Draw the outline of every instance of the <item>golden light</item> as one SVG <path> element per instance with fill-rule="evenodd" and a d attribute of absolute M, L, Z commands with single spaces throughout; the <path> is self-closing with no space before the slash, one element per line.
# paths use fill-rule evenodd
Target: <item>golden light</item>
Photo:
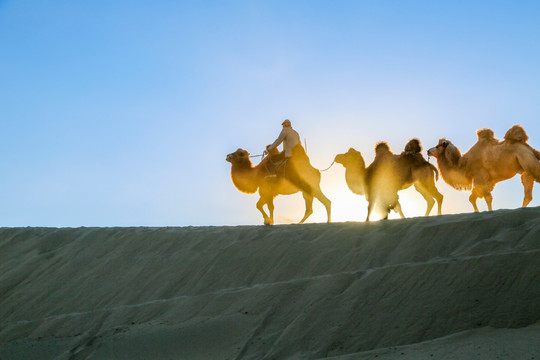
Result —
<path fill-rule="evenodd" d="M 321 181 L 321 187 L 330 199 L 332 202 L 332 221 L 335 222 L 358 221 L 364 221 L 367 215 L 367 202 L 364 196 L 357 195 L 350 191 L 345 181 L 345 169 L 337 163 L 331 170 L 324 174 Z"/>

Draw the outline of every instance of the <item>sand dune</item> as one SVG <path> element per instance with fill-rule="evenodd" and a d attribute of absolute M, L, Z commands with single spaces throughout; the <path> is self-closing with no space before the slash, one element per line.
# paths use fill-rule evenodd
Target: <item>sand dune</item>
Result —
<path fill-rule="evenodd" d="M 319 359 L 540 359 L 540 207 L 513 210 L 384 221 L 373 223 L 349 223 L 264 226 L 154 228 L 0 228 L 0 359 Z"/>

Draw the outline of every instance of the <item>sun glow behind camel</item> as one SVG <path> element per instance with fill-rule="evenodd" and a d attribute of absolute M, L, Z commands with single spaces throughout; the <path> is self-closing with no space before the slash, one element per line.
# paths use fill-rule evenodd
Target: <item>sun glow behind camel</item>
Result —
<path fill-rule="evenodd" d="M 368 204 L 364 196 L 353 194 L 347 187 L 344 177 L 344 169 L 334 165 L 331 169 L 322 173 L 321 188 L 332 202 L 332 222 L 362 222 L 366 218 Z M 299 193 L 292 195 L 275 197 L 275 216 L 276 224 L 284 224 L 297 223 L 300 219 L 305 210 L 304 201 L 301 195 Z M 465 192 L 459 192 L 449 186 L 440 177 L 436 184 L 444 198 L 442 208 L 443 214 L 455 214 L 472 212 L 468 198 L 469 194 Z M 413 187 L 398 192 L 400 202 L 402 206 L 402 210 L 406 218 L 425 216 L 426 202 Z M 494 191 L 494 205 L 497 206 L 501 203 L 510 201 L 516 204 L 511 208 L 519 208 L 522 190 L 519 176 L 504 182 L 498 184 Z M 314 213 L 308 218 L 307 223 L 326 222 L 326 214 L 323 206 L 316 199 L 313 204 Z M 253 214 L 258 213 L 254 206 L 258 195 L 251 195 L 247 211 L 251 211 Z M 400 219 L 400 215 L 393 211 L 389 213 L 388 219 Z M 371 220 L 376 221 L 380 220 L 379 214 L 374 211 Z M 480 211 L 486 211 L 485 204 L 479 203 Z M 431 211 L 430 216 L 436 216 L 436 205 Z M 514 198 L 507 196 L 512 193 L 516 194 Z M 242 206 L 246 207 L 246 201 Z"/>
<path fill-rule="evenodd" d="M 348 189 L 344 179 L 344 170 L 336 168 L 322 173 L 321 187 L 332 202 L 332 222 L 362 222 L 366 219 L 368 204 L 364 196 L 354 194 Z M 286 196 L 277 196 L 274 202 L 275 206 L 275 216 L 276 224 L 284 224 L 297 223 L 305 210 L 304 201 L 300 193 Z M 422 197 L 414 189 L 410 188 L 399 192 L 399 197 L 402 204 L 402 209 L 406 217 L 410 217 L 423 216 L 426 208 L 426 203 Z M 308 218 L 307 223 L 326 222 L 326 214 L 323 206 L 316 199 L 313 204 L 314 213 Z M 449 213 L 468 212 L 458 207 L 450 208 L 451 204 L 445 213 Z M 393 211 L 388 216 L 389 219 L 399 219 L 400 215 Z M 380 215 L 375 210 L 372 215 L 371 220 L 376 221 L 380 219 Z M 257 196 L 253 194 L 252 199 L 253 205 L 252 210 L 256 212 L 254 204 L 256 200 Z M 436 205 L 431 214 L 433 217 L 436 212 Z M 442 209 L 446 209 L 444 204 Z"/>

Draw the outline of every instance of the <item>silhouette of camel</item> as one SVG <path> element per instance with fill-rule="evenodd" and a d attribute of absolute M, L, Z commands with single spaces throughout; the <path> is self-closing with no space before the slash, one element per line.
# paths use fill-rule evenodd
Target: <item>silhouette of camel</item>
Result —
<path fill-rule="evenodd" d="M 393 154 L 385 142 L 376 145 L 376 157 L 372 164 L 366 169 L 364 160 L 360 152 L 352 148 L 346 153 L 336 155 L 335 162 L 342 164 L 345 168 L 345 176 L 348 187 L 354 194 L 365 195 L 368 202 L 368 215 L 366 220 L 367 222 L 376 203 L 378 210 L 386 219 L 391 208 L 403 216 L 398 198 L 397 191 L 413 186 L 423 196 L 427 203 L 426 217 L 430 214 L 436 199 L 438 206 L 438 216 L 441 212 L 443 197 L 436 188 L 434 177 L 438 179 L 438 171 L 434 166 L 425 160 L 421 154 L 421 145 L 419 139 L 412 139 L 407 144 L 403 152 L 398 155 Z"/>
<path fill-rule="evenodd" d="M 331 202 L 322 192 L 320 188 L 320 171 L 312 167 L 302 147 L 298 146 L 293 151 L 293 155 L 280 170 L 276 178 L 268 178 L 266 163 L 271 161 L 271 156 L 265 157 L 257 166 L 253 166 L 249 156 L 249 152 L 240 148 L 233 153 L 227 155 L 226 160 L 232 164 L 231 171 L 231 177 L 234 185 L 239 191 L 251 194 L 259 191 L 260 198 L 256 206 L 263 216 L 264 224 L 269 225 L 274 223 L 273 215 L 274 209 L 273 199 L 279 195 L 287 195 L 302 192 L 306 208 L 305 213 L 300 223 L 304 222 L 313 212 L 313 199 L 316 198 L 325 206 L 327 214 L 327 221 L 331 222 Z M 278 153 L 275 148 L 270 155 Z M 264 209 L 264 204 L 268 209 L 268 215 Z"/>
<path fill-rule="evenodd" d="M 436 157 L 438 166 L 442 176 L 446 183 L 458 190 L 472 190 L 469 200 L 475 211 L 479 211 L 476 202 L 477 198 L 484 198 L 489 210 L 492 210 L 492 191 L 498 182 L 512 178 L 517 174 L 521 174 L 521 179 L 524 189 L 523 207 L 527 206 L 532 199 L 532 192 L 534 181 L 540 182 L 540 153 L 527 144 L 528 137 L 524 129 L 518 125 L 514 125 L 506 133 L 502 142 L 494 137 L 494 132 L 490 129 L 482 129 L 477 131 L 478 141 L 462 156 L 459 149 L 448 140 L 444 138 L 440 139 L 438 145 L 428 150 L 428 156 Z"/>
<path fill-rule="evenodd" d="M 369 221 L 370 216 L 375 206 L 384 219 L 387 219 L 390 210 L 394 210 L 399 213 L 401 218 L 405 217 L 402 211 L 399 201 L 398 191 L 405 175 L 400 173 L 397 167 L 397 163 L 394 155 L 386 142 L 379 142 L 375 148 L 375 157 L 372 163 L 366 169 L 365 177 L 366 193 L 366 199 L 368 203 L 367 217 L 365 221 Z"/>

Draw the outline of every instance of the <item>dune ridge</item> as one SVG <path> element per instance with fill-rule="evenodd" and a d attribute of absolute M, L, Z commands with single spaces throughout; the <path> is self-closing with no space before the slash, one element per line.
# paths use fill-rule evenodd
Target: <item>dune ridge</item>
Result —
<path fill-rule="evenodd" d="M 304 359 L 333 358 L 340 359 L 403 358 L 476 359 L 481 351 L 503 359 L 539 359 L 540 350 L 535 341 L 540 332 L 540 207 L 511 210 L 384 221 L 373 223 L 340 223 L 266 226 L 89 228 L 0 228 L 0 359 Z"/>

